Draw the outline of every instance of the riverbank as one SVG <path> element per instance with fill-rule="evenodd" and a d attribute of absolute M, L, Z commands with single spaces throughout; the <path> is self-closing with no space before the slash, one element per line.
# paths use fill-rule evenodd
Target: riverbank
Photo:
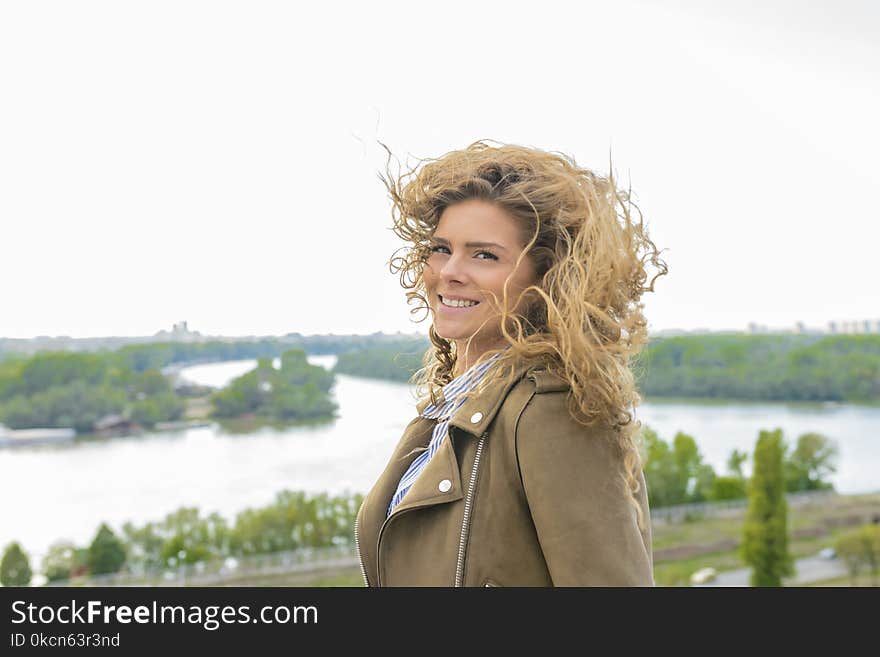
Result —
<path fill-rule="evenodd" d="M 351 546 L 306 554 L 286 553 L 263 555 L 214 568 L 209 566 L 198 569 L 169 571 L 146 578 L 116 577 L 76 580 L 69 585 L 130 586 L 321 586 L 361 587 L 363 583 L 356 552 Z M 654 575 L 657 586 L 690 586 L 690 575 L 703 568 L 712 567 L 719 573 L 710 586 L 748 586 L 749 569 L 737 554 L 746 509 L 725 509 L 716 516 L 703 516 L 668 514 L 670 518 L 688 518 L 680 520 L 654 519 Z M 880 492 L 860 495 L 817 495 L 812 500 L 802 499 L 789 508 L 789 548 L 796 560 L 797 574 L 785 582 L 789 586 L 821 585 L 851 586 L 842 563 L 817 556 L 821 549 L 833 547 L 840 533 L 880 518 Z M 856 585 L 870 585 L 870 577 L 856 579 Z"/>

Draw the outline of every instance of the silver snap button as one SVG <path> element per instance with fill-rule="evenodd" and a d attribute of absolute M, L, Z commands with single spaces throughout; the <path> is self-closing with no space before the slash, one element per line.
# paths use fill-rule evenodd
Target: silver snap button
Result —
<path fill-rule="evenodd" d="M 439 483 L 438 487 L 440 491 L 445 493 L 450 490 L 452 486 L 452 482 L 448 479 L 444 479 Z"/>
<path fill-rule="evenodd" d="M 475 412 L 471 417 L 470 419 L 471 423 L 477 423 L 482 419 L 483 415 L 481 412 Z"/>

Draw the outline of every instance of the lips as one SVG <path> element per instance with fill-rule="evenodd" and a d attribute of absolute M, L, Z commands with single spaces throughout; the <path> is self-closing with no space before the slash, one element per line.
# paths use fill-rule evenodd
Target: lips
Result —
<path fill-rule="evenodd" d="M 479 305 L 479 301 L 473 300 L 474 299 L 460 298 L 456 299 L 448 297 L 438 294 L 439 307 L 447 311 L 466 311 L 476 307 L 476 305 Z M 469 306 L 465 306 L 455 307 L 446 305 L 443 303 L 443 299 L 456 300 L 473 301 L 477 302 L 474 304 Z"/>
<path fill-rule="evenodd" d="M 479 300 L 466 297 L 457 296 L 453 295 L 443 295 L 438 293 L 438 297 L 441 297 L 448 300 L 461 301 L 471 301 L 479 303 Z"/>

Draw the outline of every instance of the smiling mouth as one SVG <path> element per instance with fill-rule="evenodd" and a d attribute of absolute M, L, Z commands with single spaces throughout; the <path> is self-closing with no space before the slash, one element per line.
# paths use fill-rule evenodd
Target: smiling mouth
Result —
<path fill-rule="evenodd" d="M 480 302 L 476 301 L 468 305 L 460 306 L 453 306 L 445 304 L 442 295 L 438 294 L 438 298 L 441 307 L 445 309 L 456 310 L 467 310 L 476 307 Z"/>

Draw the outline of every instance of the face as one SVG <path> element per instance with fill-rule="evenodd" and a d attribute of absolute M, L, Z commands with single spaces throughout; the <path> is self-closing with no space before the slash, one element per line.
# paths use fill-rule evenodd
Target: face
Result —
<path fill-rule="evenodd" d="M 446 339 L 456 341 L 459 354 L 464 355 L 467 338 L 474 336 L 463 364 L 473 363 L 485 349 L 501 347 L 506 343 L 501 332 L 500 305 L 503 301 L 505 280 L 511 277 L 507 287 L 507 306 L 509 312 L 522 312 L 526 297 L 514 308 L 519 292 L 537 281 L 533 264 L 528 256 L 515 268 L 517 258 L 523 249 L 520 239 L 520 230 L 512 217 L 496 205 L 480 199 L 472 199 L 451 205 L 444 210 L 431 239 L 431 252 L 424 269 L 425 287 L 437 334 Z M 449 307 L 442 302 L 463 299 L 479 302 L 465 307 Z"/>

